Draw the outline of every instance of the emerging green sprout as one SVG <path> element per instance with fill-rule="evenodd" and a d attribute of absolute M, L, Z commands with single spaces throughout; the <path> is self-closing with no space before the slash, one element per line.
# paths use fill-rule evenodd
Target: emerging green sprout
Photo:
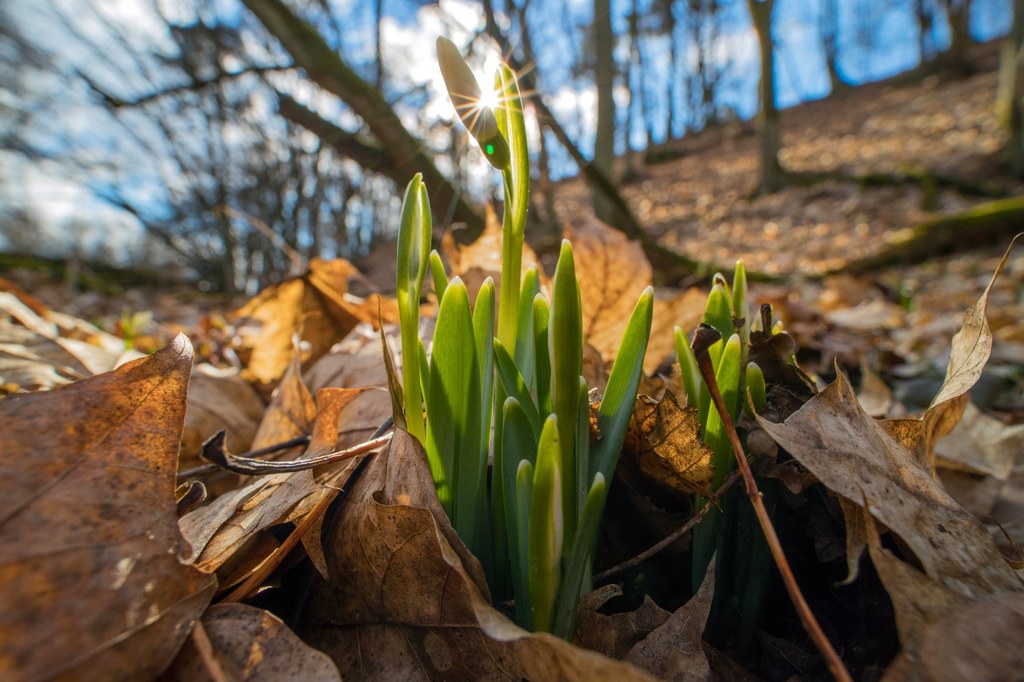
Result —
<path fill-rule="evenodd" d="M 578 599 L 591 588 L 590 577 L 601 513 L 635 401 L 652 321 L 653 290 L 642 293 L 628 322 L 596 419 L 601 439 L 591 442 L 589 386 L 582 375 L 583 330 L 581 300 L 571 244 L 563 241 L 550 302 L 540 293 L 537 268 L 521 272 L 523 237 L 528 202 L 529 170 L 522 102 L 514 74 L 504 65 L 495 79 L 500 103 L 495 112 L 480 106 L 480 87 L 455 45 L 443 37 L 438 40 L 438 60 L 454 106 L 494 167 L 502 171 L 504 194 L 501 286 L 496 299 L 494 283 L 486 281 L 472 305 L 465 286 L 458 277 L 449 280 L 437 253 L 428 253 L 430 226 L 428 197 L 417 175 L 407 187 L 399 233 L 398 284 L 402 347 L 402 388 L 393 369 L 388 374 L 396 416 L 423 443 L 439 500 L 462 539 L 484 566 L 496 601 L 514 598 L 516 621 L 525 628 L 552 632 L 567 639 L 573 632 Z M 440 302 L 429 361 L 418 337 L 418 302 L 423 277 L 429 267 Z"/>

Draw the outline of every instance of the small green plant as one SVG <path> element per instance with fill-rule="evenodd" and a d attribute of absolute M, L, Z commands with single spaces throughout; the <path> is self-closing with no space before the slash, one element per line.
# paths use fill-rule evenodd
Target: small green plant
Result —
<path fill-rule="evenodd" d="M 704 578 L 712 557 L 716 556 L 716 593 L 706 633 L 712 639 L 738 633 L 741 648 L 751 629 L 742 627 L 740 623 L 753 624 L 758 621 L 763 606 L 772 559 L 752 509 L 738 489 L 727 492 L 694 529 L 692 551 L 692 585 L 695 592 Z M 743 410 L 760 410 L 767 401 L 765 373 L 751 355 L 752 347 L 759 350 L 759 355 L 790 366 L 789 372 L 802 377 L 792 356 L 792 343 L 786 334 L 770 340 L 781 332 L 781 326 L 773 325 L 770 307 L 764 306 L 759 317 L 752 319 L 747 300 L 747 277 L 742 261 L 737 261 L 731 289 L 722 274 L 716 274 L 705 307 L 703 323 L 714 328 L 721 337 L 708 350 L 715 378 L 731 420 L 735 423 Z M 699 372 L 695 355 L 683 331 L 675 327 L 675 345 L 683 382 L 689 404 L 696 407 L 703 440 L 711 451 L 714 473 L 710 489 L 717 490 L 736 467 L 736 462 L 721 415 L 712 403 L 709 390 Z M 763 493 L 766 508 L 772 512 L 777 492 L 775 481 L 764 480 L 757 483 Z M 710 502 L 698 497 L 696 504 L 699 509 Z M 780 348 L 785 356 L 777 358 Z"/>
<path fill-rule="evenodd" d="M 563 241 L 555 272 L 550 302 L 541 292 L 537 269 L 520 272 L 529 187 L 529 163 L 521 96 L 514 73 L 503 64 L 495 80 L 500 103 L 493 111 L 481 105 L 480 87 L 455 45 L 442 37 L 436 46 L 441 70 L 456 110 L 492 165 L 502 173 L 504 195 L 501 286 L 486 281 L 473 303 L 459 277 L 449 280 L 438 255 L 429 252 L 430 214 L 427 192 L 418 174 L 406 189 L 399 235 L 397 286 L 403 356 L 401 387 L 393 370 L 390 381 L 396 420 L 423 443 L 439 499 L 461 538 L 483 563 L 496 601 L 514 597 L 516 621 L 523 627 L 571 637 L 579 597 L 591 588 L 590 573 L 601 514 L 636 397 L 652 319 L 653 293 L 650 287 L 642 294 L 628 322 L 597 415 L 598 439 L 591 436 L 589 387 L 582 374 L 583 335 L 581 296 L 570 242 Z M 423 280 L 429 268 L 440 303 L 429 360 L 418 334 L 419 301 Z"/>

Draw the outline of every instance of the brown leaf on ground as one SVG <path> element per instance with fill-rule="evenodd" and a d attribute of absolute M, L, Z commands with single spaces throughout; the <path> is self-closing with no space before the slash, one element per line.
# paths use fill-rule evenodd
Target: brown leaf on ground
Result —
<path fill-rule="evenodd" d="M 902 649 L 882 678 L 891 682 L 915 680 L 946 680 L 999 681 L 1019 678 L 1024 647 L 1020 634 L 1024 628 L 1024 594 L 1013 592 L 989 594 L 970 599 L 940 584 L 899 559 L 882 545 L 874 519 L 866 510 L 863 514 L 870 556 L 881 580 L 892 600 Z M 875 504 L 869 500 L 869 508 Z"/>
<path fill-rule="evenodd" d="M 671 680 L 679 682 L 695 682 L 709 679 L 711 674 L 708 661 L 702 647 L 702 637 L 705 625 L 710 612 L 714 593 L 714 562 L 709 567 L 698 591 L 688 602 L 674 612 L 667 620 L 631 649 L 625 660 L 642 668 L 662 680 Z"/>
<path fill-rule="evenodd" d="M 599 612 L 600 608 L 611 599 L 624 593 L 618 585 L 607 585 L 598 588 L 583 597 L 579 602 L 576 628 L 573 639 L 573 645 L 603 654 L 611 658 L 623 659 L 631 649 L 672 616 L 670 612 L 660 607 L 646 595 L 640 607 L 629 612 L 606 615 Z"/>
<path fill-rule="evenodd" d="M 358 270 L 348 261 L 312 259 L 307 274 L 269 287 L 227 317 L 238 328 L 239 344 L 238 353 L 244 364 L 243 378 L 259 385 L 270 385 L 282 376 L 292 357 L 292 335 L 301 330 L 301 338 L 309 344 L 309 354 L 303 361 L 311 362 L 322 356 L 360 322 L 378 323 L 378 303 L 385 323 L 397 321 L 397 307 L 394 301 L 375 295 L 362 299 L 347 294 L 350 280 L 360 277 Z"/>
<path fill-rule="evenodd" d="M 468 245 L 459 245 L 450 229 L 442 237 L 439 251 L 449 268 L 449 276 L 460 276 L 466 285 L 471 300 L 475 300 L 477 292 L 487 277 L 492 277 L 496 287 L 500 288 L 502 256 L 502 226 L 491 205 L 487 204 L 485 208 L 485 223 L 484 230 L 476 240 Z M 524 243 L 520 270 L 524 271 L 531 265 L 536 265 L 540 276 L 544 278 L 544 273 L 536 254 L 528 244 Z M 427 279 L 432 287 L 432 280 L 428 275 Z"/>
<path fill-rule="evenodd" d="M 0 660 L 0 676 L 12 679 L 35 679 L 63 676 L 81 679 L 153 678 L 171 662 L 194 621 L 208 604 L 215 582 L 181 559 L 187 549 L 176 525 L 175 477 L 193 349 L 186 338 L 179 335 L 170 345 L 147 359 L 134 361 L 117 370 L 44 393 L 10 397 L 0 401 L 0 430 L 4 435 L 4 457 L 0 467 L 0 566 L 0 601 L 0 640 L 5 644 Z"/>
<path fill-rule="evenodd" d="M 696 493 L 706 496 L 710 494 L 709 486 L 712 478 L 711 453 L 700 437 L 700 429 L 697 423 L 697 410 L 692 407 L 681 407 L 671 390 L 666 390 L 662 401 L 657 401 L 642 395 L 637 398 L 624 451 L 634 458 L 640 471 L 661 486 L 682 493 Z"/>
<path fill-rule="evenodd" d="M 625 326 L 643 290 L 651 284 L 652 270 L 639 243 L 630 241 L 625 235 L 591 216 L 585 221 L 566 228 L 564 237 L 572 242 L 575 266 L 581 294 L 584 340 L 598 350 L 607 363 L 615 359 Z"/>
<path fill-rule="evenodd" d="M 213 650 L 206 655 L 213 660 L 227 679 L 239 682 L 272 682 L 296 680 L 308 680 L 312 682 L 340 682 L 341 678 L 336 666 L 326 655 L 307 646 L 276 616 L 265 610 L 241 604 L 219 604 L 209 608 L 202 618 L 202 623 Z M 192 638 L 184 647 L 163 679 L 190 682 L 213 680 L 203 655 Z"/>
<path fill-rule="evenodd" d="M 243 487 L 220 496 L 211 503 L 185 515 L 180 522 L 182 532 L 193 544 L 193 554 L 197 567 L 208 572 L 215 571 L 229 560 L 259 532 L 279 523 L 298 520 L 311 509 L 322 494 L 334 494 L 355 468 L 358 459 L 351 459 L 325 467 L 315 476 L 310 470 L 261 476 Z M 322 389 L 317 396 L 318 411 L 311 416 L 307 413 L 303 417 L 305 424 L 282 419 L 277 422 L 283 430 L 275 432 L 276 442 L 311 432 L 310 444 L 298 459 L 307 459 L 331 452 L 336 448 L 339 414 L 358 395 L 370 389 L 358 389 Z M 278 389 L 282 393 L 306 391 L 301 378 L 288 376 Z M 314 559 L 319 552 L 319 531 L 315 534 Z M 280 402 L 284 404 L 293 399 L 283 397 Z M 298 401 L 305 411 L 304 398 Z"/>
<path fill-rule="evenodd" d="M 707 294 L 698 287 L 691 287 L 679 293 L 672 292 L 669 298 L 660 290 L 656 292 L 654 303 L 651 333 L 644 362 L 644 372 L 651 376 L 665 361 L 675 363 L 674 327 L 679 326 L 688 337 L 702 320 Z M 625 318 L 621 324 L 625 325 Z"/>
<path fill-rule="evenodd" d="M 982 524 L 957 504 L 933 478 L 931 470 L 891 435 L 884 425 L 868 416 L 860 406 L 848 380 L 841 372 L 836 380 L 783 423 L 777 424 L 758 416 L 760 426 L 828 488 L 850 500 L 872 499 L 872 515 L 898 534 L 914 551 L 928 575 L 948 588 L 967 596 L 1021 588 L 1017 578 L 1007 566 Z"/>
<path fill-rule="evenodd" d="M 397 431 L 388 451 L 373 460 L 352 490 L 329 542 L 327 558 L 332 580 L 313 596 L 301 633 L 305 641 L 331 655 L 345 679 L 471 679 L 492 678 L 644 681 L 651 678 L 631 666 L 576 648 L 550 635 L 525 633 L 488 605 L 485 580 L 479 563 L 465 549 L 439 506 L 422 447 L 404 431 Z"/>
<path fill-rule="evenodd" d="M 232 448 L 240 452 L 250 450 L 265 409 L 263 401 L 252 387 L 236 375 L 223 375 L 209 365 L 200 364 L 194 370 L 189 387 L 185 426 L 181 448 L 182 461 L 189 459 L 198 460 L 203 442 L 220 430 L 226 430 L 228 441 Z"/>
<path fill-rule="evenodd" d="M 647 596 L 639 608 L 631 612 L 606 615 L 599 613 L 598 609 L 611 598 L 622 594 L 622 589 L 614 585 L 602 587 L 585 596 L 581 601 L 574 644 L 581 646 L 613 658 L 626 660 L 662 680 L 690 681 L 707 680 L 711 672 L 702 647 L 702 637 L 714 592 L 714 565 L 709 569 L 698 593 L 673 614 L 659 607 Z"/>

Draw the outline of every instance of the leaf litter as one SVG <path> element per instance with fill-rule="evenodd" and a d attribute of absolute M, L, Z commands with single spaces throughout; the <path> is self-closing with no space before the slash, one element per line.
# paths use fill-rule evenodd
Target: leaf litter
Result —
<path fill-rule="evenodd" d="M 94 662 L 96 671 L 160 671 L 181 651 L 169 675 L 217 667 L 277 679 L 302 669 L 312 678 L 400 676 L 413 678 L 506 675 L 570 679 L 706 679 L 708 672 L 736 665 L 700 642 L 713 582 L 670 612 L 646 596 L 635 610 L 603 612 L 622 588 L 606 584 L 586 599 L 575 645 L 517 629 L 490 602 L 481 568 L 455 535 L 439 507 L 418 445 L 402 432 L 362 470 L 354 460 L 307 471 L 237 480 L 182 518 L 178 535 L 176 516 L 160 517 L 167 533 L 158 543 L 175 564 L 151 569 L 147 555 L 103 569 L 131 586 L 136 578 L 161 576 L 155 601 L 184 590 L 183 601 L 143 629 L 82 653 L 44 660 L 30 653 L 0 659 L 3 665 Z M 756 446 L 771 461 L 791 455 L 796 461 L 773 465 L 803 493 L 815 478 L 838 496 L 845 515 L 851 581 L 865 546 L 893 602 L 903 650 L 888 671 L 888 679 L 939 678 L 953 670 L 969 671 L 971 679 L 996 679 L 1017 651 L 1006 637 L 1020 622 L 1020 581 L 999 554 L 986 528 L 944 491 L 936 472 L 955 466 L 998 487 L 987 499 L 990 507 L 1013 478 L 1015 430 L 969 412 L 958 437 L 955 429 L 993 344 L 985 312 L 995 275 L 954 341 L 946 380 L 922 419 L 877 420 L 866 415 L 844 375 L 781 424 L 761 420 L 760 426 L 785 449 Z M 375 310 L 389 307 L 343 295 L 354 269 L 325 262 L 247 305 L 235 320 L 261 321 L 262 342 L 231 340 L 252 365 L 246 382 L 205 369 L 188 401 L 192 441 L 221 421 L 233 449 L 257 448 L 305 435 L 311 443 L 277 454 L 281 459 L 302 459 L 364 441 L 391 414 L 387 393 L 358 389 L 386 384 Z M 42 411 L 66 419 L 63 396 L 81 394 L 99 428 L 131 429 L 132 419 L 114 426 L 125 376 L 165 360 L 182 342 L 111 373 L 103 364 L 71 353 L 75 343 L 53 343 L 55 337 L 122 352 L 123 340 L 97 335 L 21 293 L 13 293 L 2 332 L 17 352 L 32 352 L 60 378 L 53 391 L 0 401 L 0 419 L 13 419 L 14 432 L 41 428 L 10 407 L 51 395 L 58 402 Z M 667 390 L 661 398 L 641 397 L 632 431 L 641 478 L 678 496 L 704 491 L 710 470 L 688 413 Z M 304 639 L 333 660 L 299 643 L 287 627 L 264 610 L 235 604 L 207 608 L 217 575 L 222 592 L 250 576 L 264 563 L 282 559 L 280 528 L 307 527 L 302 553 L 322 575 L 297 627 Z M 606 287 L 617 257 L 632 246 L 597 222 L 573 236 L 588 252 L 580 286 L 593 288 L 598 306 L 588 314 L 593 374 L 614 349 L 621 289 L 650 282 L 650 267 L 640 253 L 622 287 Z M 175 423 L 164 436 L 162 465 L 151 465 L 153 432 L 133 436 L 135 445 L 119 445 L 167 482 L 159 503 L 174 515 L 174 471 L 190 362 L 178 360 L 174 395 L 143 406 Z M 81 602 L 82 587 L 64 587 L 0 621 L 10 628 L 14 617 L 34 646 L 86 647 L 82 634 L 105 636 L 74 608 L 63 614 L 55 639 L 30 625 L 26 615 Z M 69 427 L 31 441 L 41 468 L 19 473 L 5 489 L 32 490 L 62 466 L 54 452 L 98 456 L 82 430 Z M 131 503 L 118 473 L 93 475 L 69 497 L 42 495 L 53 523 L 76 535 L 89 523 L 74 501 L 102 484 L 100 507 Z M 661 294 L 664 327 L 698 320 L 704 295 L 694 289 Z M 984 630 L 999 646 L 972 658 L 965 619 L 992 612 Z M 27 546 L 4 520 L 0 533 L 9 568 L 28 561 L 10 547 Z M 672 352 L 670 333 L 644 362 L 648 373 L 664 372 Z M 61 563 L 77 546 L 41 557 L 42 574 L 68 581 Z M 460 250 L 459 268 L 482 268 L 486 250 Z M 339 494 L 345 501 L 329 526 L 321 514 Z M 673 381 L 666 374 L 646 384 L 654 396 Z M 893 551 L 878 538 L 887 529 L 901 538 Z M 778 369 L 794 387 L 806 388 L 804 378 Z M 895 398 L 876 384 L 877 406 Z M 258 641 L 259 661 L 238 642 Z M 266 409 L 259 395 L 276 388 Z M 278 583 L 294 560 L 274 571 Z M 148 630 L 164 635 L 149 648 Z M 968 450 L 954 441 L 989 444 Z M 150 517 L 141 512 L 114 527 Z M 190 632 L 191 624 L 205 611 L 202 626 Z M 152 494 L 139 503 L 155 509 Z"/>

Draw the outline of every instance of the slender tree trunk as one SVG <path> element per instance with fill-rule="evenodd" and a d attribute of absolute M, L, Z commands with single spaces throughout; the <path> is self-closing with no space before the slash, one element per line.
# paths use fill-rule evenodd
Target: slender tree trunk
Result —
<path fill-rule="evenodd" d="M 615 68 L 613 55 L 614 39 L 611 22 L 611 11 L 610 0 L 593 0 L 596 56 L 595 77 L 597 96 L 597 117 L 593 161 L 594 165 L 610 178 L 613 174 L 615 131 L 614 72 Z M 594 211 L 599 218 L 607 222 L 612 222 L 612 209 L 602 192 L 593 192 Z"/>
<path fill-rule="evenodd" d="M 1024 176 L 1024 0 L 1013 0 L 1013 22 L 1009 33 L 1004 40 L 1000 61 L 996 110 L 998 123 L 1008 132 L 1006 151 L 1013 173 L 1019 177 Z"/>
<path fill-rule="evenodd" d="M 838 58 L 838 0 L 822 0 L 822 9 L 820 30 L 826 66 L 830 82 L 830 92 L 835 93 L 845 88 L 845 84 L 839 73 L 837 62 Z M 914 0 L 919 4 L 924 0 Z"/>
<path fill-rule="evenodd" d="M 760 173 L 757 191 L 764 193 L 776 191 L 784 184 L 784 173 L 778 158 L 781 142 L 779 116 L 775 100 L 773 43 L 771 32 L 771 16 L 775 0 L 747 0 L 750 12 L 758 38 L 761 63 L 761 71 L 759 91 L 760 107 L 759 121 L 760 127 Z"/>
<path fill-rule="evenodd" d="M 969 18 L 970 0 L 941 0 L 943 6 L 946 11 L 950 34 L 950 45 L 941 57 L 945 69 L 954 73 L 962 74 L 969 73 L 971 68 L 967 60 L 966 52 L 971 40 L 969 32 Z"/>
<path fill-rule="evenodd" d="M 669 55 L 668 76 L 666 80 L 666 97 L 668 108 L 668 117 L 666 123 L 666 140 L 674 139 L 679 114 L 678 95 L 678 85 L 676 77 L 678 58 L 676 31 L 677 24 L 673 9 L 674 4 L 671 0 L 667 0 L 665 10 L 666 32 L 669 42 Z"/>

